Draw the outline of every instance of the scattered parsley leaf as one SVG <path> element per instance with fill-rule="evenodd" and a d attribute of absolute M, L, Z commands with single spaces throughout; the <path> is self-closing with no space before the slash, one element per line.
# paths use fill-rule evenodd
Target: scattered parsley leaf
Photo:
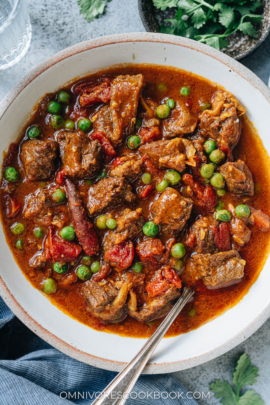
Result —
<path fill-rule="evenodd" d="M 245 23 L 241 23 L 238 27 L 238 31 L 239 30 L 244 33 L 242 34 L 247 34 L 254 38 L 258 37 L 257 36 L 257 33 L 251 22 L 243 22 Z"/>
<path fill-rule="evenodd" d="M 233 382 L 236 388 L 239 389 L 247 385 L 252 385 L 257 382 L 256 378 L 258 377 L 258 367 L 251 366 L 251 362 L 247 354 L 243 354 L 239 359 L 236 366 L 233 376 Z"/>
<path fill-rule="evenodd" d="M 153 3 L 156 8 L 161 10 L 163 11 L 167 9 L 168 8 L 176 7 L 177 5 L 177 0 L 153 0 Z"/>
<path fill-rule="evenodd" d="M 220 399 L 220 403 L 224 405 L 235 405 L 236 403 L 236 397 L 230 385 L 225 381 L 222 381 L 218 380 L 213 383 L 210 386 L 211 391 L 214 393 L 216 398 Z"/>
<path fill-rule="evenodd" d="M 244 386 L 248 385 L 252 385 L 257 382 L 258 372 L 258 368 L 251 365 L 251 362 L 247 354 L 243 354 L 239 359 L 236 366 L 235 370 L 233 374 L 233 383 L 235 387 L 235 392 L 229 383 L 225 381 L 218 380 L 211 384 L 210 388 L 222 405 L 263 405 L 265 404 L 260 395 L 253 390 L 247 390 L 241 397 L 240 394 L 241 390 Z"/>
<path fill-rule="evenodd" d="M 81 7 L 80 12 L 80 14 L 82 14 L 86 21 L 90 22 L 92 21 L 100 15 L 104 13 L 106 2 L 111 1 L 109 0 L 78 0 L 77 4 Z"/>
<path fill-rule="evenodd" d="M 264 405 L 264 401 L 262 400 L 260 395 L 255 393 L 255 391 L 251 390 L 247 391 L 246 391 L 244 395 L 241 397 L 240 398 L 238 404 L 241 405 Z"/>

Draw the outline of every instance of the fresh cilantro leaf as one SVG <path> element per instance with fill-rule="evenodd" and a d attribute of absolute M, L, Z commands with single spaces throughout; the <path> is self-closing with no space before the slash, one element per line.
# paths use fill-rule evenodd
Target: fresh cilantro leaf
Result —
<path fill-rule="evenodd" d="M 239 359 L 236 366 L 233 376 L 233 382 L 237 389 L 239 389 L 239 390 L 243 387 L 247 385 L 252 385 L 257 382 L 256 378 L 258 377 L 258 367 L 251 366 L 251 362 L 250 359 L 247 354 L 243 354 Z"/>
<path fill-rule="evenodd" d="M 257 38 L 257 33 L 254 27 L 251 22 L 243 22 L 245 23 L 241 23 L 238 27 L 238 31 L 239 30 L 245 34 L 249 35 L 254 38 Z"/>
<path fill-rule="evenodd" d="M 220 38 L 217 36 L 212 36 L 214 37 L 207 38 L 205 41 L 205 42 L 207 45 L 212 47 L 218 50 L 222 49 L 220 47 Z"/>
<path fill-rule="evenodd" d="M 264 402 L 259 394 L 255 393 L 255 391 L 253 390 L 248 390 L 250 391 L 246 391 L 244 395 L 239 398 L 239 400 L 238 405 L 264 405 Z"/>
<path fill-rule="evenodd" d="M 159 27 L 159 29 L 160 33 L 171 34 L 171 35 L 175 34 L 175 31 L 173 26 L 163 26 L 165 25 Z"/>
<path fill-rule="evenodd" d="M 253 1 L 252 3 L 240 6 L 236 6 L 233 8 L 241 14 L 241 16 L 244 16 L 251 13 L 256 11 L 256 10 L 262 6 L 262 5 L 261 1 Z"/>
<path fill-rule="evenodd" d="M 86 21 L 90 22 L 95 18 L 104 13 L 105 8 L 107 0 L 102 1 L 100 0 L 78 0 L 78 4 L 81 8 L 80 10 L 80 14 L 82 14 Z"/>
<path fill-rule="evenodd" d="M 221 404 L 226 405 L 235 405 L 236 403 L 236 397 L 230 385 L 225 381 L 222 381 L 218 380 L 213 383 L 210 386 L 211 391 L 214 393 L 216 398 L 222 400 L 220 400 Z"/>
<path fill-rule="evenodd" d="M 198 6 L 198 4 L 191 0 L 179 0 L 178 2 L 178 6 L 179 8 L 184 10 L 188 13 L 194 12 L 193 11 L 193 9 Z"/>
<path fill-rule="evenodd" d="M 198 35 L 199 31 L 196 29 L 192 27 L 190 27 L 185 30 L 185 35 L 184 35 L 186 38 L 195 39 L 196 35 Z"/>
<path fill-rule="evenodd" d="M 153 0 L 153 3 L 156 8 L 161 10 L 163 11 L 167 9 L 168 8 L 176 7 L 177 5 L 177 0 Z"/>
<path fill-rule="evenodd" d="M 228 47 L 229 45 L 229 41 L 222 37 L 220 37 L 220 49 L 224 49 Z"/>
<path fill-rule="evenodd" d="M 227 9 L 227 7 L 221 11 L 219 15 L 219 22 L 224 26 L 227 28 L 228 28 L 233 25 L 234 21 L 235 21 L 234 12 L 232 8 L 228 7 Z"/>
<path fill-rule="evenodd" d="M 205 23 L 207 21 L 207 17 L 206 14 L 202 8 L 197 8 L 199 9 L 195 10 L 191 18 L 191 20 L 194 26 L 194 28 L 198 29 L 202 27 Z"/>

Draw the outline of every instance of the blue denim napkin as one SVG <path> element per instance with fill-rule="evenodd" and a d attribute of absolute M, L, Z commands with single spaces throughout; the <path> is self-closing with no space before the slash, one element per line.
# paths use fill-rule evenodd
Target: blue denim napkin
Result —
<path fill-rule="evenodd" d="M 75 360 L 52 348 L 33 351 L 16 360 L 4 360 L 7 351 L 9 335 L 12 329 L 13 314 L 0 297 L 0 328 L 6 325 L 4 333 L 1 329 L 0 334 L 5 333 L 6 337 L 1 336 L 0 359 L 0 405 L 52 405 L 91 404 L 96 397 L 109 383 L 115 377 L 116 373 L 102 370 Z M 170 375 L 142 375 L 136 384 L 130 398 L 126 401 L 127 405 L 162 404 L 197 405 L 197 403 L 181 384 Z"/>

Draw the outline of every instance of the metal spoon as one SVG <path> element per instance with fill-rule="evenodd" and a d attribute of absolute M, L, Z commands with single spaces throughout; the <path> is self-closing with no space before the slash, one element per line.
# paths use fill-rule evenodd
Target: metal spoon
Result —
<path fill-rule="evenodd" d="M 167 331 L 175 319 L 189 300 L 194 295 L 194 291 L 185 287 L 180 297 L 166 317 L 151 337 L 147 341 L 146 343 L 133 359 L 115 378 L 103 391 L 99 396 L 91 405 L 124 405 L 136 382 L 152 354 Z"/>

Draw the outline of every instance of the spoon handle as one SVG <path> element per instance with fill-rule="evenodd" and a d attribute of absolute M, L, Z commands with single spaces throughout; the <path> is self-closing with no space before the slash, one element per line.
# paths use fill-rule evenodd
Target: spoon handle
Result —
<path fill-rule="evenodd" d="M 98 398 L 94 401 L 92 405 L 124 405 L 136 382 L 142 372 L 150 357 L 165 334 L 177 316 L 194 293 L 194 291 L 185 287 L 180 297 L 166 317 L 151 337 L 147 341 L 143 347 L 133 359 L 114 379 L 103 391 Z"/>

